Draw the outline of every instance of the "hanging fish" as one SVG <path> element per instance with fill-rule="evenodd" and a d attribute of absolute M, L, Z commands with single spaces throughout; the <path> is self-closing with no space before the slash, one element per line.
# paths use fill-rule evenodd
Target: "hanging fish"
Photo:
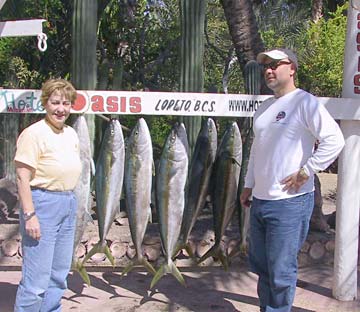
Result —
<path fill-rule="evenodd" d="M 177 123 L 173 127 L 165 143 L 160 160 L 156 183 L 157 207 L 159 219 L 161 241 L 165 257 L 165 263 L 161 265 L 152 280 L 150 288 L 154 287 L 161 277 L 170 272 L 181 284 L 185 285 L 184 278 L 176 266 L 172 259 L 173 254 L 179 237 L 184 208 L 185 194 L 185 188 L 188 171 L 188 145 L 187 136 L 184 124 Z"/>
<path fill-rule="evenodd" d="M 96 253 L 104 253 L 113 266 L 115 264 L 114 259 L 106 242 L 106 237 L 114 221 L 116 214 L 119 210 L 124 174 L 124 168 L 125 150 L 123 133 L 120 123 L 117 119 L 111 119 L 109 124 L 105 131 L 101 145 L 100 153 L 96 165 L 95 183 L 96 201 L 96 212 L 98 220 L 99 237 L 100 239 L 88 253 L 82 262 L 84 263 Z"/>
<path fill-rule="evenodd" d="M 90 286 L 90 279 L 85 269 L 78 260 L 75 254 L 85 230 L 87 223 L 92 220 L 90 212 L 90 195 L 92 163 L 92 157 L 90 139 L 89 133 L 86 120 L 83 115 L 79 115 L 72 126 L 77 133 L 79 138 L 79 143 L 80 157 L 82 165 L 82 171 L 78 182 L 74 191 L 78 203 L 74 241 L 72 269 L 78 271 L 85 282 Z"/>
<path fill-rule="evenodd" d="M 209 184 L 213 166 L 215 160 L 217 148 L 217 134 L 216 125 L 213 119 L 209 118 L 203 121 L 202 126 L 196 141 L 194 152 L 191 163 L 188 181 L 188 186 L 187 190 L 185 207 L 181 230 L 179 243 L 174 253 L 175 256 L 178 251 L 184 248 L 192 258 L 193 256 L 192 251 L 187 242 L 192 229 L 201 211 L 205 204 L 209 189 Z"/>
<path fill-rule="evenodd" d="M 151 136 L 145 120 L 140 118 L 132 131 L 126 145 L 124 181 L 125 191 L 125 197 L 131 235 L 136 253 L 136 258 L 135 262 L 128 265 L 124 270 L 122 274 L 129 272 L 136 263 L 144 265 L 149 272 L 155 274 L 156 271 L 143 255 L 142 248 L 142 244 L 148 222 L 150 218 L 149 212 L 151 213 L 150 207 L 151 199 L 152 180 L 153 170 L 153 154 Z"/>
<path fill-rule="evenodd" d="M 221 240 L 235 210 L 238 206 L 238 198 L 237 194 L 242 160 L 242 144 L 240 132 L 236 122 L 232 122 L 226 129 L 221 141 L 217 154 L 214 167 L 214 176 L 212 177 L 214 180 L 214 188 L 212 192 L 215 239 L 215 244 L 199 259 L 198 263 L 200 263 L 211 256 L 221 261 L 226 270 L 228 267 L 228 262 L 224 252 L 221 247 Z"/>

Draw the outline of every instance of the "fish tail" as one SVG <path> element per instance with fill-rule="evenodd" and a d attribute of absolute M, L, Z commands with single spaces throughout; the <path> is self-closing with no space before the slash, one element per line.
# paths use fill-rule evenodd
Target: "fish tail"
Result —
<path fill-rule="evenodd" d="M 155 275 L 156 273 L 156 271 L 150 262 L 144 257 L 140 260 L 140 262 L 151 274 Z"/>
<path fill-rule="evenodd" d="M 220 260 L 223 266 L 225 271 L 229 270 L 228 269 L 228 262 L 227 258 L 221 248 L 219 244 L 216 244 L 210 248 L 198 261 L 198 265 L 199 264 L 209 257 L 212 257 L 217 260 Z"/>
<path fill-rule="evenodd" d="M 98 253 L 104 253 L 109 260 L 112 265 L 115 266 L 115 262 L 110 250 L 106 243 L 99 241 L 99 242 L 95 244 L 91 250 L 87 253 L 81 265 L 83 266 L 83 264 L 95 254 Z"/>
<path fill-rule="evenodd" d="M 187 242 L 185 242 L 179 241 L 174 250 L 174 252 L 172 258 L 173 260 L 179 252 L 180 251 L 184 249 L 185 249 L 191 259 L 194 259 L 195 257 L 195 256 L 191 247 L 189 243 Z"/>
<path fill-rule="evenodd" d="M 89 286 L 91 286 L 91 284 L 89 276 L 82 262 L 78 261 L 74 262 L 73 261 L 72 268 L 73 270 L 78 272 L 81 277 L 85 283 Z"/>
<path fill-rule="evenodd" d="M 151 282 L 150 288 L 153 288 L 162 277 L 168 273 L 172 274 L 180 283 L 181 284 L 186 287 L 186 284 L 184 279 L 180 271 L 179 270 L 176 266 L 174 262 L 170 259 L 168 263 L 163 264 L 156 273 Z"/>
<path fill-rule="evenodd" d="M 128 273 L 133 269 L 134 265 L 134 264 L 132 261 L 131 263 L 127 265 L 124 269 L 121 274 L 121 278 L 122 277 Z"/>
<path fill-rule="evenodd" d="M 143 257 L 141 258 L 131 262 L 130 264 L 126 266 L 121 275 L 122 276 L 123 276 L 128 273 L 133 269 L 135 265 L 140 264 L 138 265 L 143 265 L 151 274 L 155 275 L 156 273 L 156 271 L 153 266 L 149 263 L 145 257 Z"/>
<path fill-rule="evenodd" d="M 104 251 L 102 252 L 104 252 L 106 256 L 109 260 L 113 267 L 115 266 L 115 261 L 113 255 L 112 255 L 109 247 L 105 244 L 104 249 Z"/>

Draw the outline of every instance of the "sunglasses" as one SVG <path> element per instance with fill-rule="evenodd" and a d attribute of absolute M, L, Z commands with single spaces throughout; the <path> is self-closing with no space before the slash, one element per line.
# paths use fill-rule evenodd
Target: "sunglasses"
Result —
<path fill-rule="evenodd" d="M 273 61 L 273 62 L 266 64 L 261 65 L 263 66 L 263 70 L 266 71 L 268 69 L 276 70 L 279 66 L 284 65 L 289 65 L 293 62 L 287 61 Z"/>

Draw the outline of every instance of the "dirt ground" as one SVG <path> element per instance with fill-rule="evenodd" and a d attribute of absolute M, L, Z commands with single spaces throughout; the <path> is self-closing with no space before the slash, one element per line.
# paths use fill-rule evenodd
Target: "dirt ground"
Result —
<path fill-rule="evenodd" d="M 186 288 L 179 284 L 172 276 L 168 275 L 161 279 L 154 289 L 148 290 L 152 277 L 140 268 L 130 272 L 127 276 L 121 277 L 122 268 L 118 267 L 114 269 L 108 267 L 88 269 L 92 286 L 85 286 L 76 272 L 70 274 L 68 282 L 68 289 L 65 293 L 62 302 L 64 312 L 78 311 L 85 312 L 99 311 L 104 312 L 150 312 L 173 311 L 186 312 L 190 311 L 199 312 L 231 312 L 235 311 L 248 312 L 259 311 L 256 290 L 256 276 L 248 270 L 247 261 L 240 261 L 233 264 L 226 273 L 221 266 L 205 266 L 201 267 L 189 266 L 180 267 L 186 282 Z M 360 311 L 360 299 L 348 302 L 342 302 L 332 298 L 332 266 L 319 264 L 300 268 L 296 295 L 293 312 L 351 312 Z M 17 285 L 21 277 L 20 267 L 6 266 L 3 261 L 0 265 L 0 312 L 8 312 L 13 311 Z M 336 184 L 336 175 L 323 173 L 319 177 L 322 185 L 323 205 L 323 211 L 325 215 L 331 215 L 335 210 Z M 360 284 L 358 280 L 358 298 L 360 298 Z M 358 266 L 358 277 L 360 271 Z"/>

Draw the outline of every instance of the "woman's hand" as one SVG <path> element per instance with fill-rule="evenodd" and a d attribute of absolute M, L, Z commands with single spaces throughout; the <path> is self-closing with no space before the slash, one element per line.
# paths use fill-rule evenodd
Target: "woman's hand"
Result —
<path fill-rule="evenodd" d="M 31 237 L 36 240 L 40 240 L 41 235 L 40 226 L 38 219 L 36 215 L 35 215 L 29 219 L 30 220 L 25 221 L 25 229 L 27 234 Z"/>

